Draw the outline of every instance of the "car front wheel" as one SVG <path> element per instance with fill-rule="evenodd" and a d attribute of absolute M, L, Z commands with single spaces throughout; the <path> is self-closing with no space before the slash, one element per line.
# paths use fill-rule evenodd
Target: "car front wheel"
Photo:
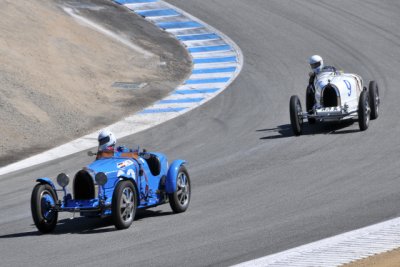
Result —
<path fill-rule="evenodd" d="M 48 233 L 53 231 L 56 226 L 58 217 L 58 212 L 56 208 L 57 199 L 56 194 L 53 188 L 48 184 L 37 184 L 34 188 L 32 192 L 31 199 L 31 209 L 33 220 L 36 226 L 40 232 L 44 233 Z"/>
<path fill-rule="evenodd" d="M 112 217 L 114 225 L 118 229 L 124 229 L 129 228 L 133 221 L 135 216 L 137 205 L 137 193 L 135 188 L 131 181 L 120 181 L 117 185 L 114 191 L 112 201 Z"/>
<path fill-rule="evenodd" d="M 358 114 L 359 127 L 361 131 L 368 129 L 370 117 L 371 110 L 370 110 L 368 93 L 367 90 L 363 90 L 361 94 L 359 99 Z"/>
<path fill-rule="evenodd" d="M 290 116 L 291 124 L 293 132 L 296 136 L 300 135 L 302 131 L 303 121 L 302 110 L 301 103 L 298 97 L 299 96 L 293 95 L 290 99 Z"/>

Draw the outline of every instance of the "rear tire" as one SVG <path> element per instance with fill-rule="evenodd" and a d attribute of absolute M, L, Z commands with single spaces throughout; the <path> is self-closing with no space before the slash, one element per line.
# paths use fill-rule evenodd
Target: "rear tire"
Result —
<path fill-rule="evenodd" d="M 364 131 L 368 129 L 370 117 L 371 110 L 369 105 L 369 101 L 368 92 L 365 90 L 363 90 L 360 96 L 359 100 L 358 113 L 358 117 L 359 127 L 361 131 Z"/>
<path fill-rule="evenodd" d="M 58 217 L 58 212 L 56 209 L 57 197 L 53 187 L 48 184 L 37 184 L 34 188 L 32 192 L 31 199 L 31 209 L 33 220 L 35 224 L 39 231 L 43 233 L 47 233 L 52 232 L 55 228 L 57 223 Z"/>
<path fill-rule="evenodd" d="M 303 119 L 302 114 L 302 110 L 301 103 L 297 95 L 293 95 L 290 99 L 290 116 L 291 124 L 294 135 L 299 136 L 302 132 Z"/>
<path fill-rule="evenodd" d="M 168 195 L 171 208 L 175 213 L 180 213 L 186 211 L 189 205 L 191 196 L 191 189 L 190 178 L 188 172 L 185 167 L 186 166 L 181 165 L 179 169 L 176 179 L 176 181 L 177 187 L 175 192 L 171 194 Z"/>
<path fill-rule="evenodd" d="M 137 193 L 134 185 L 129 181 L 120 181 L 114 190 L 112 201 L 112 219 L 115 226 L 118 230 L 129 228 L 133 221 L 135 216 L 137 205 Z"/>
<path fill-rule="evenodd" d="M 371 120 L 377 119 L 379 115 L 379 107 L 380 103 L 379 92 L 378 86 L 376 81 L 370 81 L 369 86 L 369 100 L 370 104 L 371 112 L 370 116 Z"/>

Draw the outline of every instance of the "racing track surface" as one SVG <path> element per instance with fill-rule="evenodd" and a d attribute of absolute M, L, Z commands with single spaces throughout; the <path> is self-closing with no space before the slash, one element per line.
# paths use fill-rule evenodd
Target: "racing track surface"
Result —
<path fill-rule="evenodd" d="M 255 0 L 249 1 L 229 0 L 175 1 L 170 2 L 212 25 L 232 38 L 242 49 L 245 61 L 241 75 L 224 93 L 196 110 L 148 131 L 124 139 L 119 142 L 140 144 L 149 150 L 164 151 L 171 160 L 178 157 L 189 160 L 188 168 L 192 179 L 192 203 L 185 214 L 173 215 L 167 205 L 138 214 L 132 227 L 124 231 L 116 231 L 109 222 L 79 219 L 69 220 L 67 214 L 62 216 L 54 234 L 41 236 L 32 224 L 29 201 L 35 177 L 47 175 L 53 177 L 61 171 L 73 172 L 90 161 L 85 152 L 54 162 L 0 177 L 1 197 L 0 237 L 2 265 L 41 265 L 45 264 L 66 265 L 109 265 L 180 266 L 230 265 L 284 250 L 327 237 L 399 216 L 400 162 L 398 158 L 400 147 L 399 104 L 400 94 L 399 85 L 400 3 L 396 1 L 355 0 L 351 1 L 321 1 Z M 358 124 L 328 125 L 306 128 L 303 136 L 293 138 L 289 124 L 288 104 L 290 95 L 299 94 L 303 102 L 308 71 L 307 57 L 315 53 L 322 55 L 326 63 L 335 65 L 346 71 L 358 73 L 366 80 L 375 79 L 380 86 L 382 105 L 380 116 L 366 132 L 358 132 Z"/>

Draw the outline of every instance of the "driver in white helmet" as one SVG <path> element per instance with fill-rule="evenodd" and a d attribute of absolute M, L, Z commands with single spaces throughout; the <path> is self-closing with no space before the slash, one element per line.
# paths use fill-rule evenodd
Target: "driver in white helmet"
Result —
<path fill-rule="evenodd" d="M 317 75 L 322 72 L 336 72 L 336 68 L 332 66 L 326 66 L 324 65 L 322 57 L 318 55 L 314 55 L 309 58 L 310 69 L 311 67 L 312 72 L 310 72 L 310 76 L 309 85 L 313 85 L 314 84 L 314 80 Z"/>
<path fill-rule="evenodd" d="M 315 88 L 314 83 L 315 79 L 319 73 L 324 72 L 336 72 L 336 68 L 332 66 L 326 66 L 324 65 L 322 57 L 318 55 L 314 55 L 309 58 L 310 69 L 311 67 L 312 72 L 310 72 L 309 84 L 306 91 L 306 98 L 309 99 L 310 106 L 307 106 L 307 111 L 310 112 L 312 111 L 313 103 L 315 103 Z"/>
<path fill-rule="evenodd" d="M 98 151 L 97 156 L 98 154 L 98 158 L 105 157 L 109 157 L 114 155 L 114 152 L 133 152 L 125 146 L 120 146 L 116 147 L 116 141 L 117 141 L 115 136 L 111 131 L 107 129 L 104 129 L 99 132 L 98 139 L 99 144 Z"/>
<path fill-rule="evenodd" d="M 98 151 L 114 151 L 116 143 L 116 138 L 114 134 L 110 131 L 108 129 L 104 129 L 100 131 L 98 137 L 99 146 Z"/>

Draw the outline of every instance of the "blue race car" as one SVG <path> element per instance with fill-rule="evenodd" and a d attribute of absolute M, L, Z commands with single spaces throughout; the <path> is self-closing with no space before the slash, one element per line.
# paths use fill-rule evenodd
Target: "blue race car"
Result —
<path fill-rule="evenodd" d="M 185 212 L 189 205 L 191 194 L 190 178 L 184 160 L 175 160 L 168 168 L 168 162 L 165 155 L 155 152 L 141 152 L 128 150 L 124 152 L 106 151 L 95 153 L 89 152 L 88 155 L 97 155 L 96 160 L 76 173 L 73 181 L 72 194 L 67 192 L 67 186 L 69 182 L 69 178 L 66 174 L 62 173 L 57 176 L 57 183 L 63 188 L 58 190 L 49 178 L 40 178 L 36 180 L 38 184 L 34 187 L 31 198 L 31 209 L 34 222 L 40 232 L 45 233 L 53 231 L 56 226 L 59 212 L 79 212 L 81 216 L 91 217 L 96 216 L 100 217 L 111 216 L 116 229 L 124 229 L 129 228 L 135 217 L 136 209 L 143 209 L 157 206 L 169 202 L 172 209 L 175 213 Z M 60 200 L 57 191 L 62 191 L 64 196 Z"/>

